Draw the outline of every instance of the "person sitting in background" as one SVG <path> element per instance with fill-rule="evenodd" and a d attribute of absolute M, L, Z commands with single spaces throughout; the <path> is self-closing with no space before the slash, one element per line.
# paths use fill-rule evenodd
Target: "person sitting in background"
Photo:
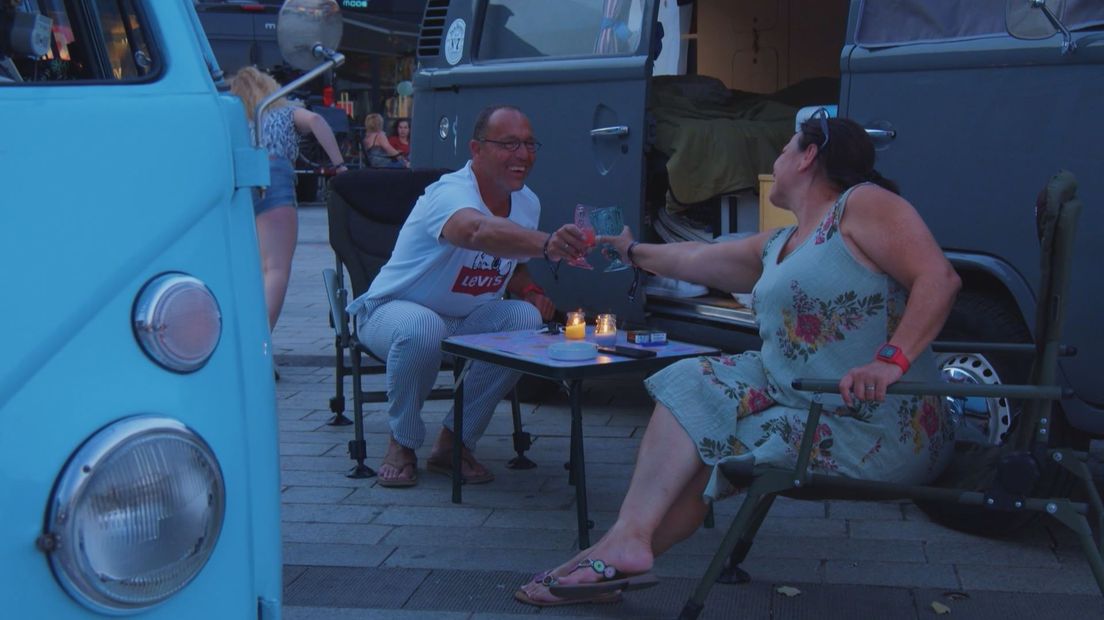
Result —
<path fill-rule="evenodd" d="M 379 168 L 400 168 L 409 167 L 409 162 L 391 145 L 386 134 L 382 131 L 383 123 L 383 117 L 377 113 L 370 113 L 365 116 L 365 133 L 362 144 L 367 166 Z"/>
<path fill-rule="evenodd" d="M 389 142 L 405 159 L 409 160 L 410 154 L 410 121 L 406 118 L 400 118 L 395 120 L 392 126 L 392 131 L 388 138 Z"/>
<path fill-rule="evenodd" d="M 514 597 L 537 607 L 580 602 L 616 602 L 623 591 L 656 583 L 651 571 L 655 557 L 689 536 L 700 526 L 711 502 L 737 492 L 718 469 L 723 462 L 794 467 L 813 394 L 791 388 L 793 378 L 841 377 L 838 394 L 819 395 L 826 410 L 817 431 L 810 463 L 812 471 L 862 479 L 922 483 L 938 475 L 953 450 L 954 428 L 945 418 L 939 396 L 886 395 L 886 387 L 899 381 L 939 381 L 940 373 L 929 344 L 939 332 L 952 307 L 961 282 L 918 213 L 874 167 L 874 145 L 859 124 L 818 114 L 803 124 L 774 162 L 771 202 L 794 213 L 798 224 L 729 242 L 646 244 L 633 241 L 626 226 L 621 236 L 599 237 L 636 266 L 669 277 L 692 280 L 723 291 L 751 291 L 762 350 L 679 361 L 647 379 L 644 385 L 657 403 L 642 440 L 630 485 L 615 523 L 595 545 L 519 588 Z M 557 589 L 564 585 L 583 586 L 567 591 Z"/>

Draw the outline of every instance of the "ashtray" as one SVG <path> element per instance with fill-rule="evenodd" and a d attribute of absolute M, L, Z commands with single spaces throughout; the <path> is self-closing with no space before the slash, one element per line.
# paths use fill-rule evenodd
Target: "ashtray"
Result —
<path fill-rule="evenodd" d="M 587 360 L 597 357 L 596 344 L 586 341 L 564 341 L 550 344 L 547 351 L 550 358 L 563 361 L 576 361 Z"/>

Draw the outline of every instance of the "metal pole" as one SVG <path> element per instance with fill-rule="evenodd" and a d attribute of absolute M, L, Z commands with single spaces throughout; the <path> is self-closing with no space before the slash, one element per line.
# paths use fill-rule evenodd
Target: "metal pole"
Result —
<path fill-rule="evenodd" d="M 308 82 L 329 69 L 338 67 L 344 63 L 346 57 L 337 51 L 329 49 L 320 44 L 316 43 L 312 49 L 313 54 L 320 59 L 326 59 L 322 63 L 298 78 L 279 89 L 264 99 L 256 106 L 254 116 L 254 125 L 253 146 L 258 149 L 263 143 L 263 129 L 262 116 L 265 110 L 274 102 Z"/>

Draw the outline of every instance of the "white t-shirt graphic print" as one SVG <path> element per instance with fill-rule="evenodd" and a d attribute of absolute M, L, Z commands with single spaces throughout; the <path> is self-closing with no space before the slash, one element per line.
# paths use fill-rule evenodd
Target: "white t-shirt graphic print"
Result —
<path fill-rule="evenodd" d="M 430 185 L 419 199 L 401 230 L 392 256 L 373 281 L 368 291 L 349 305 L 348 312 L 354 313 L 369 300 L 387 300 L 400 299 L 420 304 L 443 316 L 464 317 L 481 305 L 501 298 L 518 261 L 496 257 L 480 251 L 459 248 L 450 244 L 441 237 L 442 229 L 450 217 L 459 209 L 472 208 L 488 215 L 492 215 L 481 199 L 469 161 L 462 170 L 442 176 L 440 180 Z M 510 220 L 526 229 L 536 229 L 539 222 L 540 204 L 535 194 L 526 187 L 511 195 Z"/>

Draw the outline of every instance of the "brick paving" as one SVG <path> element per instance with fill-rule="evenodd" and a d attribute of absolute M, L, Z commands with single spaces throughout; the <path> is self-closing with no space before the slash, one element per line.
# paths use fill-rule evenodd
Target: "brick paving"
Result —
<path fill-rule="evenodd" d="M 272 341 L 282 378 L 277 384 L 282 483 L 286 618 L 521 618 L 539 613 L 512 600 L 512 591 L 527 575 L 565 560 L 576 544 L 574 493 L 562 465 L 567 455 L 570 410 L 565 397 L 555 392 L 538 404 L 523 404 L 523 421 L 535 440 L 529 454 L 540 466 L 524 472 L 504 468 L 511 456 L 509 405 L 504 402 L 477 451 L 499 478 L 493 483 L 465 488 L 463 505 L 451 504 L 448 478 L 421 470 L 419 486 L 409 489 L 381 489 L 374 478 L 355 480 L 344 475 L 352 463 L 345 454 L 352 427 L 329 427 L 329 399 L 334 393 L 333 342 L 320 270 L 332 266 L 323 207 L 300 208 L 300 235 L 287 302 Z M 1038 618 L 1104 617 L 1104 605 L 1072 535 L 1057 527 L 1039 524 L 1008 540 L 992 540 L 959 533 L 930 522 L 913 504 L 900 502 L 806 502 L 778 499 L 745 565 L 754 578 L 752 585 L 714 587 L 706 617 L 854 617 L 868 612 L 884 617 L 932 616 L 931 601 L 944 601 L 958 617 L 1034 616 Z M 651 406 L 637 376 L 587 384 L 584 405 L 588 485 L 594 540 L 613 522 Z M 703 529 L 656 562 L 663 586 L 629 596 L 624 604 L 540 610 L 540 617 L 675 617 L 739 505 L 737 498 L 716 506 L 718 529 Z M 365 405 L 368 464 L 376 468 L 388 440 L 382 404 Z M 424 416 L 432 430 L 447 413 L 449 401 L 428 402 Z M 772 585 L 795 585 L 803 594 L 790 600 L 774 592 Z M 421 460 L 428 456 L 428 445 L 418 452 Z"/>

